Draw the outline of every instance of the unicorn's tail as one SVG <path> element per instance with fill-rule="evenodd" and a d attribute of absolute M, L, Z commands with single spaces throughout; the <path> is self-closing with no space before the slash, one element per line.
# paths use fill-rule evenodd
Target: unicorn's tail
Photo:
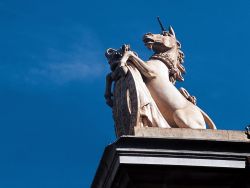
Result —
<path fill-rule="evenodd" d="M 206 123 L 209 127 L 211 129 L 217 129 L 216 126 L 212 120 L 204 111 L 200 109 L 201 112 Z"/>

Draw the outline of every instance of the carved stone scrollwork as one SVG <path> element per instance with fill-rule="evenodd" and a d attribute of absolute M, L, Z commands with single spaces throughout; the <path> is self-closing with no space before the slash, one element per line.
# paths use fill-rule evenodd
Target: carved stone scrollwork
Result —
<path fill-rule="evenodd" d="M 250 139 L 250 125 L 246 126 L 245 130 L 247 130 L 245 132 L 248 138 Z"/>

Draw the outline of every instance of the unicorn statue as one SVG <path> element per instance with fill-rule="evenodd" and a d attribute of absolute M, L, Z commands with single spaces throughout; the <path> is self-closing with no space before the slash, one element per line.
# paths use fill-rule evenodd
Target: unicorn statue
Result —
<path fill-rule="evenodd" d="M 171 128 L 181 128 L 206 129 L 206 125 L 211 129 L 216 129 L 215 125 L 209 116 L 196 105 L 196 98 L 192 96 L 183 88 L 177 89 L 175 85 L 176 81 L 184 81 L 183 75 L 186 71 L 183 65 L 184 59 L 184 54 L 181 50 L 181 44 L 177 39 L 173 28 L 170 26 L 168 31 L 164 28 L 158 18 L 162 30 L 161 34 L 146 33 L 143 37 L 143 41 L 146 47 L 155 52 L 147 61 L 143 61 L 135 52 L 131 50 L 129 45 L 124 45 L 119 49 L 108 48 L 105 54 L 109 63 L 111 71 L 106 77 L 106 88 L 105 95 L 106 103 L 112 108 L 116 131 L 116 136 L 127 135 L 132 135 L 135 127 L 148 127 Z"/>

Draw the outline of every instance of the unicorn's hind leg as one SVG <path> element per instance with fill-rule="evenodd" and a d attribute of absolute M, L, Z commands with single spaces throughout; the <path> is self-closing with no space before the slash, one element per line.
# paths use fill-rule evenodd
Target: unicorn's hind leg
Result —
<path fill-rule="evenodd" d="M 181 109 L 176 110 L 173 114 L 173 117 L 176 124 L 179 128 L 184 128 L 201 129 L 206 129 L 206 125 L 203 117 L 201 113 L 196 108 L 192 106 L 188 106 L 188 107 Z"/>

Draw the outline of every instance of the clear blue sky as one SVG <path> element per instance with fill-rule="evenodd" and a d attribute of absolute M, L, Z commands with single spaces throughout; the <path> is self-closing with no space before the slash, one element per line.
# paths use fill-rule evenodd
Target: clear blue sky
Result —
<path fill-rule="evenodd" d="M 105 75 L 108 71 L 108 66 L 104 56 L 105 49 L 109 47 L 118 48 L 124 43 L 129 43 L 134 50 L 144 59 L 150 56 L 151 52 L 145 48 L 141 40 L 143 34 L 147 32 L 158 33 L 160 29 L 156 20 L 156 16 L 160 16 L 165 24 L 170 24 L 174 27 L 177 37 L 181 42 L 186 56 L 185 65 L 187 72 L 183 86 L 198 98 L 198 105 L 206 111 L 213 119 L 219 129 L 243 130 L 246 125 L 250 123 L 250 99 L 249 95 L 250 69 L 249 51 L 250 37 L 250 0 L 234 1 L 223 0 L 189 1 L 111 1 L 45 0 L 41 1 L 31 0 L 0 0 L 0 160 L 0 188 L 85 188 L 89 187 L 105 146 L 115 140 L 113 122 L 110 109 L 106 106 L 103 98 L 105 79 Z"/>

